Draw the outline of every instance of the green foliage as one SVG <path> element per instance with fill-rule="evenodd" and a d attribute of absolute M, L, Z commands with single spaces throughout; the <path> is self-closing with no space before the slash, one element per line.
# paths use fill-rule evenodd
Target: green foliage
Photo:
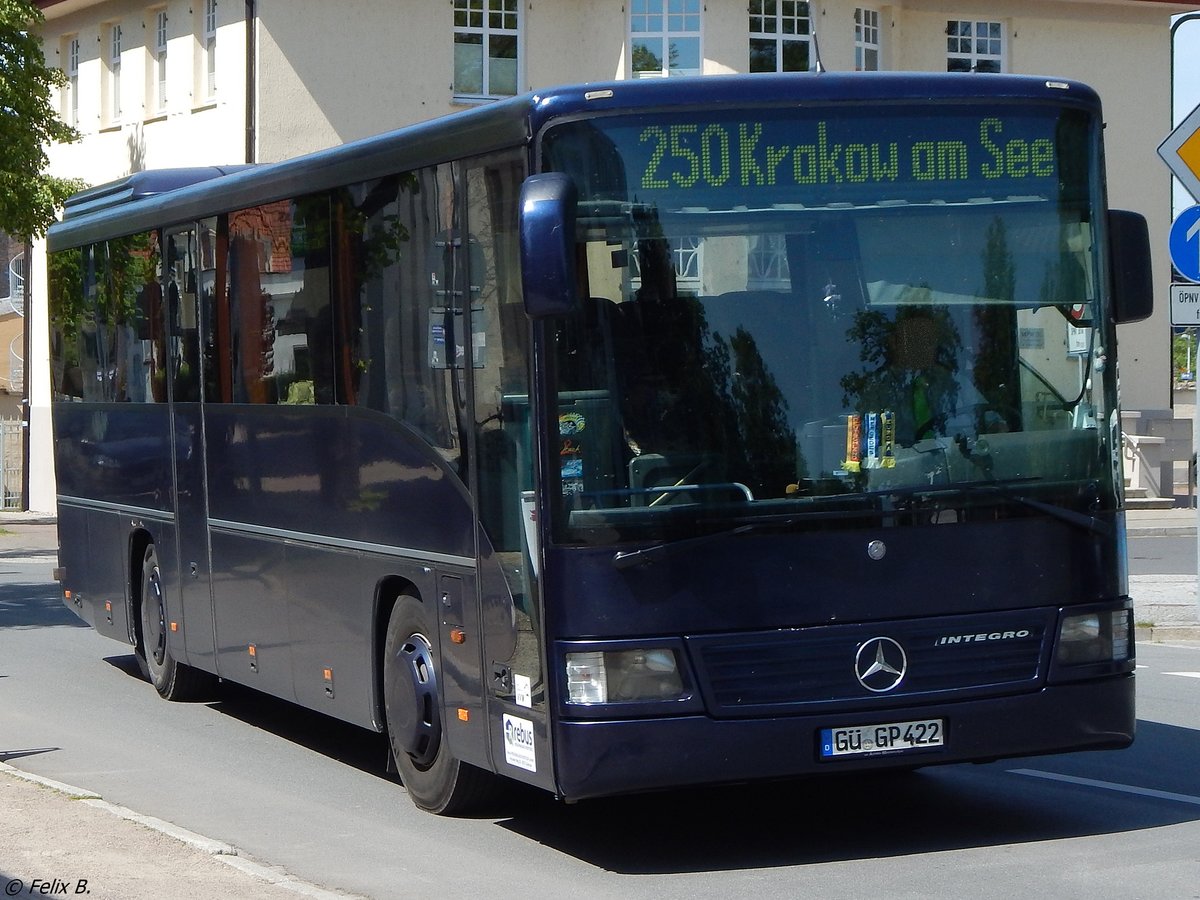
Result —
<path fill-rule="evenodd" d="M 45 22 L 41 13 L 29 0 L 0 0 L 0 231 L 23 237 L 42 235 L 55 219 L 56 211 L 65 199 L 83 186 L 79 181 L 54 177 L 46 173 L 48 162 L 45 149 L 51 143 L 77 141 L 79 133 L 60 119 L 52 101 L 55 92 L 65 81 L 63 72 L 46 64 L 37 30 Z"/>
<path fill-rule="evenodd" d="M 633 72 L 661 72 L 663 65 L 661 57 L 644 44 L 638 43 L 633 47 L 632 54 Z M 672 43 L 668 49 L 668 65 L 672 70 L 676 66 L 678 55 L 678 48 Z"/>
<path fill-rule="evenodd" d="M 1194 375 L 1197 367 L 1197 336 L 1196 329 L 1190 328 L 1183 332 L 1173 334 L 1172 343 L 1172 366 L 1174 377 L 1178 380 L 1183 375 L 1190 373 Z"/>

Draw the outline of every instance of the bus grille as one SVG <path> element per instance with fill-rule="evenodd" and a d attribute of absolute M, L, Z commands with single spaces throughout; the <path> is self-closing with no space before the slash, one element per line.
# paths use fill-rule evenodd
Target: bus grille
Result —
<path fill-rule="evenodd" d="M 950 700 L 1036 689 L 1044 678 L 1055 610 L 1029 610 L 1017 612 L 690 637 L 689 650 L 699 672 L 700 688 L 710 714 L 720 717 L 782 714 L 836 705 L 841 709 L 886 707 L 932 700 Z M 889 678 L 865 679 L 869 687 L 859 680 L 855 662 L 863 645 L 877 637 L 889 638 L 903 649 L 907 664 L 897 685 L 888 688 Z M 864 649 L 869 658 L 860 668 L 866 668 L 874 661 L 875 643 Z M 891 668 L 899 651 L 887 643 Z"/>

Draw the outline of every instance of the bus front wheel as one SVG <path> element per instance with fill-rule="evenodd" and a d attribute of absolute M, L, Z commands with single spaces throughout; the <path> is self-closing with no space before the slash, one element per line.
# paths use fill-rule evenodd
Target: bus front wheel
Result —
<path fill-rule="evenodd" d="M 455 759 L 447 748 L 443 733 L 437 653 L 428 635 L 432 633 L 422 604 L 416 597 L 405 595 L 398 598 L 390 616 L 386 638 L 383 671 L 385 716 L 391 751 L 398 773 L 412 800 L 419 808 L 438 814 L 460 814 L 476 806 L 490 795 L 497 776 Z"/>
<path fill-rule="evenodd" d="M 140 634 L 136 653 L 140 670 L 163 698 L 175 701 L 201 699 L 211 692 L 216 680 L 209 674 L 176 661 L 168 647 L 166 606 L 161 575 L 154 544 L 146 545 L 142 564 L 139 614 Z"/>

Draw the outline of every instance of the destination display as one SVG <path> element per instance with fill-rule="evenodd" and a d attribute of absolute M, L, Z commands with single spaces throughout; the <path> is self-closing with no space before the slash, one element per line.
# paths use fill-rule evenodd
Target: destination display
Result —
<path fill-rule="evenodd" d="M 907 107 L 839 109 L 837 113 L 816 109 L 766 110 L 717 115 L 703 112 L 592 120 L 559 126 L 547 135 L 544 145 L 547 167 L 575 174 L 584 200 L 624 199 L 670 206 L 720 208 L 769 204 L 825 205 L 832 203 L 968 202 L 1017 197 L 1060 200 L 1085 196 L 1088 149 L 1087 118 L 1073 110 L 1036 107 L 971 114 L 965 108 Z"/>

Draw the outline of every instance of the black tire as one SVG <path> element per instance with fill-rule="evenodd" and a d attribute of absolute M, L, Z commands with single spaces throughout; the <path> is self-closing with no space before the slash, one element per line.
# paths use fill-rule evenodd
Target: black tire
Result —
<path fill-rule="evenodd" d="M 146 547 L 141 570 L 139 616 L 139 638 L 137 653 L 139 668 L 163 698 L 174 701 L 189 701 L 208 698 L 213 693 L 216 683 L 215 676 L 176 661 L 168 648 L 165 601 L 155 547 L 152 542 Z"/>
<path fill-rule="evenodd" d="M 434 645 L 426 635 L 431 634 L 423 606 L 416 597 L 404 595 L 397 599 L 389 620 L 383 663 L 383 692 L 388 736 L 393 758 L 400 777 L 415 805 L 429 812 L 447 815 L 464 814 L 494 797 L 499 780 L 495 775 L 460 761 L 451 755 L 444 741 L 439 686 L 439 663 Z"/>

